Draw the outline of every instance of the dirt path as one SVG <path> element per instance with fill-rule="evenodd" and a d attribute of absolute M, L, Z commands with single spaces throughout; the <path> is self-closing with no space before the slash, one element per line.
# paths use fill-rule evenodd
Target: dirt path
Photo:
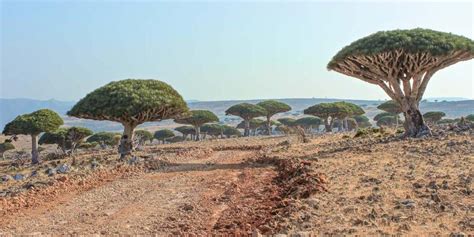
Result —
<path fill-rule="evenodd" d="M 274 176 L 274 171 L 269 167 L 259 167 L 249 166 L 241 162 L 254 155 L 254 151 L 220 151 L 214 153 L 206 159 L 195 160 L 168 167 L 164 170 L 125 178 L 116 180 L 82 193 L 66 195 L 39 208 L 31 209 L 6 217 L 0 227 L 0 233 L 29 234 L 110 234 L 147 234 L 151 233 L 160 234 L 178 234 L 180 230 L 203 234 L 211 231 L 227 207 L 226 203 L 222 201 L 222 196 L 238 183 L 241 177 L 256 174 L 263 178 L 265 173 Z"/>

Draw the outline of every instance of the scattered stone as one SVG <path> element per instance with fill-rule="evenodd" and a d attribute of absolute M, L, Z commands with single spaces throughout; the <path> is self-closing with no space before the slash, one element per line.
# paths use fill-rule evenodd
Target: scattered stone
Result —
<path fill-rule="evenodd" d="M 48 168 L 45 173 L 49 176 L 54 176 L 56 173 L 56 169 L 52 168 Z"/>
<path fill-rule="evenodd" d="M 63 164 L 61 165 L 57 168 L 57 172 L 63 174 L 68 173 L 70 169 L 68 165 L 67 164 Z"/>
<path fill-rule="evenodd" d="M 184 204 L 182 207 L 183 210 L 186 211 L 193 211 L 194 210 L 194 206 L 193 206 L 189 204 Z"/>
<path fill-rule="evenodd" d="M 9 175 L 3 175 L 1 179 L 3 183 L 4 182 L 7 182 L 13 178 Z"/>
<path fill-rule="evenodd" d="M 100 163 L 98 161 L 94 159 L 91 163 L 91 168 L 94 169 L 98 168 L 100 165 Z"/>
<path fill-rule="evenodd" d="M 427 189 L 428 188 L 436 190 L 440 188 L 439 187 L 436 183 L 436 181 L 432 181 L 427 185 Z"/>
<path fill-rule="evenodd" d="M 415 182 L 414 184 L 413 182 L 413 187 L 416 189 L 422 188 L 423 186 L 423 185 L 417 182 Z"/>
<path fill-rule="evenodd" d="M 405 200 L 400 200 L 398 203 L 397 208 L 415 208 L 416 204 L 415 201 L 414 201 L 410 199 L 403 199 Z"/>
<path fill-rule="evenodd" d="M 465 233 L 461 232 L 452 232 L 450 235 L 450 237 L 466 237 L 467 235 Z"/>
<path fill-rule="evenodd" d="M 35 170 L 31 172 L 30 177 L 34 177 L 38 176 L 38 172 L 39 171 Z"/>
<path fill-rule="evenodd" d="M 13 179 L 17 181 L 22 180 L 24 179 L 24 175 L 19 173 L 15 175 L 14 174 Z"/>

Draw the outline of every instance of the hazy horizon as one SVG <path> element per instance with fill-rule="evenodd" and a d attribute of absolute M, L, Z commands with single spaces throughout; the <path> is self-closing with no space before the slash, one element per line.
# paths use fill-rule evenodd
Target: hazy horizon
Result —
<path fill-rule="evenodd" d="M 448 32 L 473 38 L 474 3 L 468 2 L 273 2 L 112 2 L 1 1 L 1 71 L 0 98 L 27 98 L 43 100 L 54 98 L 61 101 L 77 101 L 91 91 L 112 81 L 129 78 L 152 78 L 161 80 L 171 85 L 187 100 L 216 101 L 280 98 L 335 98 L 369 100 L 384 100 L 389 98 L 379 87 L 333 72 L 326 71 L 326 64 L 337 51 L 353 41 L 380 30 L 407 29 L 419 27 Z M 435 74 L 427 88 L 424 98 L 439 97 L 461 97 L 474 100 L 474 61 L 455 64 Z"/>

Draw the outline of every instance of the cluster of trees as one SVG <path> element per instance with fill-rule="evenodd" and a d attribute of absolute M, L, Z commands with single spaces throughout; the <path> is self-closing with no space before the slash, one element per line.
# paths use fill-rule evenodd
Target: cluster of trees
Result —
<path fill-rule="evenodd" d="M 385 116 L 379 116 L 377 123 L 384 124 L 393 123 L 398 124 L 398 115 L 403 112 L 405 137 L 418 137 L 432 134 L 426 122 L 433 123 L 439 122 L 444 114 L 436 112 L 421 114 L 419 104 L 430 80 L 437 71 L 459 62 L 474 58 L 474 41 L 462 36 L 425 29 L 410 29 L 378 32 L 358 40 L 340 50 L 327 65 L 328 70 L 332 70 L 381 87 L 393 101 L 379 108 L 386 112 Z M 145 133 L 135 134 L 135 128 L 145 122 L 173 119 L 178 123 L 192 126 L 194 132 L 187 127 L 180 128 L 184 137 L 191 135 L 194 140 L 200 140 L 202 128 L 212 136 L 223 136 L 237 132 L 221 125 L 215 125 L 219 118 L 209 111 L 200 110 L 190 111 L 181 95 L 166 83 L 156 80 L 129 79 L 110 83 L 91 92 L 78 102 L 67 114 L 79 118 L 120 122 L 125 127 L 121 139 L 125 144 L 124 149 L 131 151 L 134 147 L 134 136 L 139 137 L 139 143 L 150 139 L 150 134 Z M 48 143 L 57 142 L 63 150 L 71 153 L 80 145 L 78 141 L 90 132 L 81 128 L 58 129 L 64 123 L 60 116 L 50 110 L 45 109 L 19 116 L 5 126 L 3 133 L 9 135 L 25 134 L 32 137 L 32 163 L 37 164 L 39 160 L 37 146 L 40 133 L 51 133 L 40 142 Z M 317 124 L 316 120 L 324 124 L 326 131 L 332 131 L 334 124 L 341 130 L 348 130 L 369 122 L 361 115 L 365 112 L 356 105 L 344 102 L 318 104 L 305 109 L 304 113 L 315 117 L 311 119 L 303 119 L 297 123 L 308 130 Z M 235 105 L 226 110 L 226 115 L 234 115 L 243 118 L 244 137 L 250 135 L 252 119 L 260 117 L 266 118 L 265 125 L 266 133 L 271 135 L 271 118 L 276 114 L 292 110 L 290 106 L 280 102 L 271 100 L 255 104 L 243 103 Z M 153 137 L 164 141 L 171 133 L 159 130 Z M 298 121 L 285 120 L 287 127 Z"/>

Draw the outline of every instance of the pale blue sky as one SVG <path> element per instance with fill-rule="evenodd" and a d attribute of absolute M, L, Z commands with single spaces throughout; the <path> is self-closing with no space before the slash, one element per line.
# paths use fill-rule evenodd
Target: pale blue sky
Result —
<path fill-rule="evenodd" d="M 208 100 L 321 97 L 364 99 L 387 99 L 386 95 L 378 87 L 326 70 L 326 64 L 337 51 L 354 40 L 380 30 L 403 29 L 420 27 L 449 32 L 473 38 L 474 6 L 473 2 L 375 2 L 251 2 L 164 2 L 142 1 L 138 2 L 90 1 L 1 1 L 1 71 L 0 98 L 20 98 L 78 100 L 94 89 L 111 81 L 128 78 L 156 78 L 169 83 L 187 99 Z M 425 97 L 461 97 L 474 98 L 474 61 L 456 64 L 436 74 L 428 87 Z"/>

